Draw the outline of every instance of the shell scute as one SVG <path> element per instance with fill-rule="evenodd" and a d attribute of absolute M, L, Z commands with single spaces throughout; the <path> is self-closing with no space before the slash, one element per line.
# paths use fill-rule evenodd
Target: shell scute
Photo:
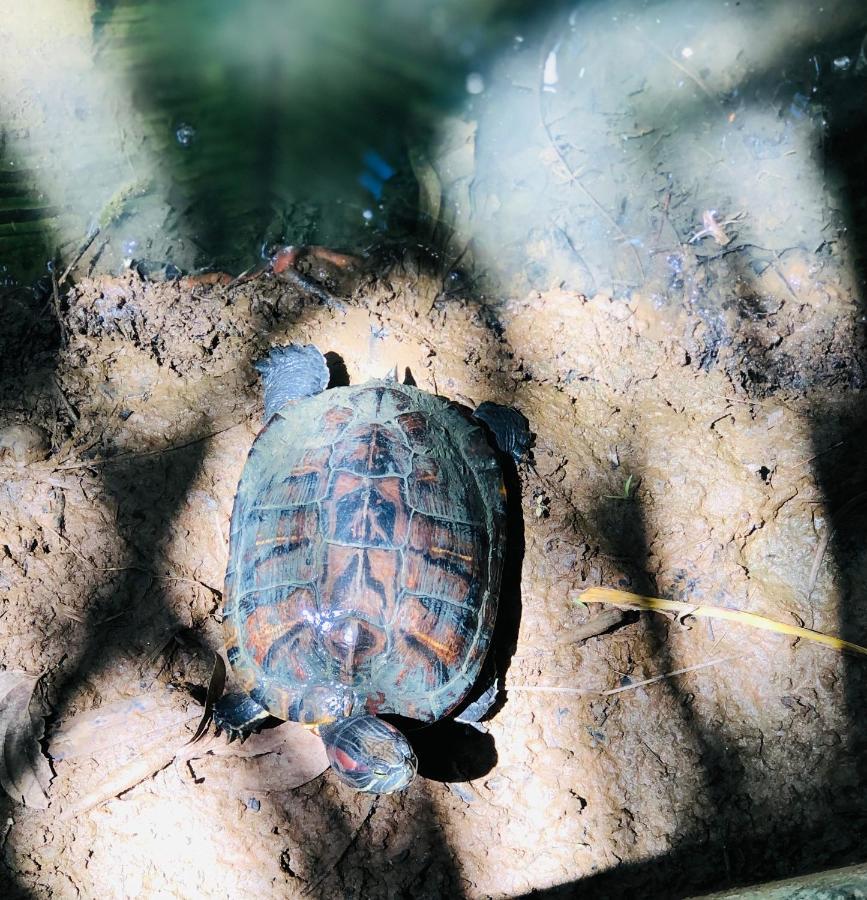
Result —
<path fill-rule="evenodd" d="M 282 473 L 270 473 L 269 479 L 259 485 L 259 501 L 264 504 L 303 505 L 322 499 L 327 488 L 329 474 L 328 465 L 330 454 L 330 447 L 316 447 L 305 451 L 296 465 Z M 272 454 L 279 451 L 271 450 Z"/>
<path fill-rule="evenodd" d="M 352 421 L 355 416 L 355 412 L 352 408 L 344 406 L 335 406 L 323 412 L 322 421 L 321 439 L 323 443 L 330 443 L 338 439 L 343 432 L 346 426 Z"/>
<path fill-rule="evenodd" d="M 311 587 L 278 587 L 255 595 L 257 601 L 245 616 L 245 647 L 251 657 L 266 674 L 278 674 L 288 673 L 295 677 L 301 677 L 306 673 L 303 663 L 304 653 L 294 652 L 309 643 L 309 629 L 305 628 L 306 620 L 305 614 L 315 603 L 315 597 Z"/>
<path fill-rule="evenodd" d="M 392 551 L 367 548 L 362 549 L 334 544 L 328 544 L 321 587 L 321 611 L 324 618 L 336 618 L 342 611 L 363 618 L 382 627 L 391 620 L 398 595 L 398 578 L 399 572 L 396 554 Z"/>
<path fill-rule="evenodd" d="M 437 459 L 431 456 L 418 455 L 414 458 L 411 476 L 407 481 L 409 501 L 415 510 L 437 518 L 466 521 L 483 525 L 485 508 L 470 470 L 460 459 Z"/>
<path fill-rule="evenodd" d="M 403 413 L 396 417 L 396 421 L 399 425 L 409 444 L 414 450 L 425 452 L 428 445 L 430 432 L 428 416 L 419 410 Z"/>
<path fill-rule="evenodd" d="M 328 493 L 326 536 L 329 540 L 360 547 L 397 548 L 405 542 L 408 526 L 409 509 L 406 500 L 404 479 L 395 477 L 369 478 L 340 470 L 335 476 Z"/>
<path fill-rule="evenodd" d="M 285 584 L 288 577 L 295 582 L 310 582 L 316 577 L 319 548 L 321 541 L 319 508 L 315 505 L 298 507 L 255 507 L 248 513 L 245 523 L 245 535 L 247 539 L 241 559 L 241 568 L 246 575 L 241 591 L 267 591 L 271 586 Z"/>
<path fill-rule="evenodd" d="M 330 464 L 332 469 L 346 469 L 354 473 L 374 477 L 393 475 L 405 475 L 409 472 L 411 464 L 411 452 L 402 433 L 398 430 L 379 423 L 356 426 L 345 432 L 331 453 Z"/>
<path fill-rule="evenodd" d="M 403 387 L 393 386 L 379 383 L 350 390 L 349 399 L 358 416 L 365 421 L 384 421 L 400 412 L 408 410 L 412 404 L 411 398 Z"/>
<path fill-rule="evenodd" d="M 350 615 L 335 621 L 324 635 L 323 644 L 336 664 L 336 677 L 345 684 L 357 684 L 361 678 L 370 676 L 373 661 L 386 651 L 388 640 L 384 628 L 358 615 Z"/>
<path fill-rule="evenodd" d="M 395 650 L 405 661 L 405 670 L 421 680 L 416 690 L 433 691 L 447 676 L 448 671 L 458 665 L 466 655 L 468 645 L 475 635 L 470 627 L 472 617 L 463 615 L 450 604 L 433 597 L 408 594 L 402 599 L 400 620 L 395 629 Z"/>
<path fill-rule="evenodd" d="M 487 537 L 482 527 L 440 520 L 417 514 L 413 517 L 404 563 L 403 582 L 409 592 L 435 598 L 464 609 L 467 614 L 474 615 L 477 608 L 488 556 Z"/>

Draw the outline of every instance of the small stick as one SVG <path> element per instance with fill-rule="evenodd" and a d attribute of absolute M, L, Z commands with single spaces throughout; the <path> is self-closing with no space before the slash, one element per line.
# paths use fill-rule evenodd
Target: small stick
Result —
<path fill-rule="evenodd" d="M 634 689 L 666 679 L 716 665 L 739 658 L 745 654 L 737 654 L 725 657 L 721 657 L 659 675 L 640 681 L 602 692 L 604 696 L 609 696 Z"/>
<path fill-rule="evenodd" d="M 78 263 L 99 234 L 101 230 L 99 226 L 95 226 L 92 230 L 88 232 L 87 236 L 77 252 L 75 256 L 64 271 L 59 281 L 60 287 L 64 284 L 71 272 Z"/>
<path fill-rule="evenodd" d="M 596 602 L 614 605 L 622 608 L 644 610 L 672 614 L 680 618 L 688 615 L 696 617 L 717 618 L 822 644 L 838 651 L 847 650 L 867 657 L 867 647 L 810 629 L 781 622 L 757 614 L 719 606 L 699 605 L 636 594 L 609 588 L 595 587 L 582 592 L 575 598 L 584 603 Z M 843 507 L 841 511 L 846 510 L 866 495 L 859 494 Z"/>
<path fill-rule="evenodd" d="M 737 654 L 725 657 L 721 657 L 658 675 L 639 681 L 608 690 L 584 689 L 568 687 L 525 685 L 506 685 L 506 691 L 549 693 L 564 693 L 582 695 L 610 696 L 681 675 L 716 665 L 739 658 L 745 654 Z"/>
<path fill-rule="evenodd" d="M 834 526 L 830 525 L 826 530 L 817 547 L 809 578 L 806 597 L 809 602 L 815 587 L 826 550 L 834 533 Z M 841 518 L 849 513 L 856 506 L 867 497 L 867 492 L 861 492 L 849 500 L 837 511 L 832 515 L 838 525 Z"/>
<path fill-rule="evenodd" d="M 54 471 L 63 471 L 107 465 L 122 461 L 178 451 L 210 439 L 245 424 L 245 422 L 240 422 L 197 437 L 180 444 L 144 451 L 133 451 L 119 454 L 115 456 L 83 461 L 57 466 Z"/>

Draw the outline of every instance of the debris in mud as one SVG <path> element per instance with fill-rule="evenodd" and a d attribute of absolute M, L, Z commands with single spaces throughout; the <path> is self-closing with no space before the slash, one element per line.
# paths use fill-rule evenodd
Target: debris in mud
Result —
<path fill-rule="evenodd" d="M 17 465 L 25 465 L 45 459 L 49 455 L 50 445 L 48 437 L 44 430 L 38 426 L 34 425 L 16 424 L 0 428 L 0 462 L 11 462 Z"/>
<path fill-rule="evenodd" d="M 64 799 L 64 818 L 72 818 L 130 790 L 168 766 L 191 765 L 191 761 L 209 758 L 242 759 L 244 763 L 231 763 L 238 796 L 248 791 L 287 791 L 306 783 L 322 773 L 328 765 L 324 747 L 318 737 L 295 722 L 252 735 L 242 743 L 229 743 L 224 736 L 213 735 L 202 741 L 189 741 L 190 731 L 199 716 L 198 707 L 188 704 L 178 692 L 164 690 L 106 703 L 94 710 L 79 713 L 63 723 L 51 737 L 48 750 L 58 766 L 57 790 Z M 212 769 L 214 763 L 205 761 L 201 771 Z M 201 775 L 190 776 L 193 783 L 200 783 Z"/>
<path fill-rule="evenodd" d="M 692 244 L 708 236 L 713 237 L 719 246 L 724 247 L 731 243 L 734 237 L 725 230 L 727 226 L 737 223 L 743 217 L 744 213 L 739 213 L 732 218 L 722 221 L 718 221 L 718 214 L 716 210 L 705 210 L 702 214 L 702 229 L 698 231 L 687 240 L 687 244 Z"/>
<path fill-rule="evenodd" d="M 44 733 L 44 720 L 39 712 L 34 713 L 30 708 L 34 703 L 34 693 L 41 676 L 32 676 L 22 672 L 8 670 L 0 672 L 0 784 L 9 796 L 18 802 L 37 809 L 45 809 L 48 805 L 48 790 L 52 775 L 49 765 L 42 753 L 39 743 Z"/>
<path fill-rule="evenodd" d="M 748 626 L 818 643 L 838 651 L 846 651 L 867 656 L 867 647 L 807 628 L 777 621 L 742 610 L 648 597 L 604 587 L 592 587 L 584 590 L 575 598 L 576 602 L 612 604 L 626 609 L 647 610 L 674 615 L 682 622 L 689 617 L 715 618 L 740 623 Z"/>

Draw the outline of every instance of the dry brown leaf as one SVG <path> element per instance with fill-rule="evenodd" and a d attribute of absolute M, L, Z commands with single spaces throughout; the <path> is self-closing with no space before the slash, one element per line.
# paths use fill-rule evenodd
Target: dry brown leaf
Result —
<path fill-rule="evenodd" d="M 188 721 L 197 714 L 194 710 L 179 708 L 177 694 L 163 694 L 158 692 L 105 703 L 95 709 L 78 713 L 62 723 L 50 738 L 49 751 L 51 758 L 61 760 L 92 755 L 108 749 L 115 750 L 120 746 L 135 746 L 150 745 L 157 739 L 177 733 L 179 725 Z"/>
<path fill-rule="evenodd" d="M 42 754 L 39 742 L 44 733 L 44 721 L 41 715 L 31 713 L 30 706 L 34 691 L 41 676 L 33 676 L 23 672 L 3 671 L 0 675 L 0 784 L 13 799 L 28 806 L 44 809 L 48 806 L 47 791 L 52 775 L 48 762 Z"/>
<path fill-rule="evenodd" d="M 122 699 L 75 715 L 55 733 L 50 742 L 50 756 L 61 761 L 90 755 L 104 760 L 110 752 L 115 761 L 107 767 L 111 774 L 98 782 L 82 783 L 81 776 L 72 771 L 65 775 L 77 797 L 64 811 L 63 818 L 70 819 L 129 790 L 171 764 L 210 757 L 220 757 L 223 764 L 234 768 L 233 777 L 239 793 L 285 791 L 301 785 L 320 775 L 329 766 L 322 741 L 316 735 L 297 723 L 290 722 L 232 743 L 212 735 L 196 743 L 184 742 L 184 726 L 188 727 L 198 718 L 197 709 L 179 707 L 179 698 L 176 693 L 165 692 Z M 117 752 L 133 750 L 119 758 Z"/>
<path fill-rule="evenodd" d="M 316 734 L 297 722 L 285 722 L 279 726 L 250 736 L 245 742 L 222 743 L 211 747 L 211 755 L 221 757 L 234 756 L 243 758 L 233 764 L 233 785 L 238 795 L 288 791 L 307 783 L 322 774 L 329 765 L 323 742 Z"/>
<path fill-rule="evenodd" d="M 214 665 L 209 683 L 203 712 L 195 732 L 189 743 L 196 743 L 203 737 L 212 718 L 213 708 L 216 702 L 222 695 L 226 679 L 226 666 L 221 654 L 215 653 Z"/>

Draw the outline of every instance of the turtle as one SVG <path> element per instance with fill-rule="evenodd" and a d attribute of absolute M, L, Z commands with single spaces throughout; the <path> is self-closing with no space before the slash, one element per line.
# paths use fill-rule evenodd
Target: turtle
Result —
<path fill-rule="evenodd" d="M 227 659 L 241 690 L 224 695 L 214 706 L 214 723 L 232 739 L 249 734 L 270 717 L 304 723 L 322 737 L 330 766 L 341 782 L 366 793 L 388 793 L 406 788 L 417 772 L 417 761 L 407 737 L 386 716 L 432 723 L 458 710 L 460 721 L 478 722 L 496 700 L 496 672 L 481 697 L 459 711 L 481 676 L 494 629 L 505 548 L 506 499 L 500 453 L 521 459 L 531 443 L 527 420 L 520 412 L 488 401 L 475 411 L 391 377 L 332 388 L 327 360 L 315 345 L 274 346 L 267 359 L 256 363 L 266 389 L 264 425 L 254 441 L 241 476 L 232 513 L 223 612 Z"/>

